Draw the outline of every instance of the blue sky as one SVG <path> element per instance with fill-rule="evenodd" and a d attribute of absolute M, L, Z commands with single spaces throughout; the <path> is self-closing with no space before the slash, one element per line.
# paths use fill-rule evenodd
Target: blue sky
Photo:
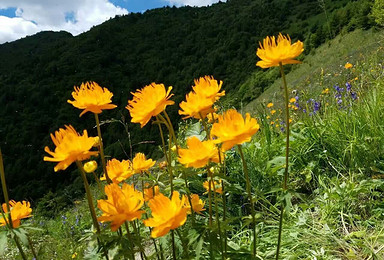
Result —
<path fill-rule="evenodd" d="M 116 5 L 124 8 L 130 11 L 131 12 L 142 12 L 146 10 L 151 9 L 157 8 L 169 5 L 169 2 L 160 0 L 112 0 L 109 2 L 111 2 Z"/>
<path fill-rule="evenodd" d="M 174 5 L 178 7 L 186 5 L 195 6 L 206 6 L 217 2 L 220 0 L 0 0 L 0 43 L 10 42 L 41 31 L 59 31 L 63 30 L 69 32 L 74 35 L 87 31 L 93 26 L 103 23 L 105 21 L 118 15 L 125 15 L 131 12 L 143 12 L 149 9 L 159 8 L 165 6 L 172 6 Z"/>

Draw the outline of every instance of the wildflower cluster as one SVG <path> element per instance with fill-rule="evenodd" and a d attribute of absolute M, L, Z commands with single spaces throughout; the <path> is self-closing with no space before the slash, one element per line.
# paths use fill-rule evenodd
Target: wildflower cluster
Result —
<path fill-rule="evenodd" d="M 47 145 L 44 150 L 50 156 L 44 156 L 43 160 L 56 163 L 54 171 L 66 170 L 72 163 L 76 163 L 83 182 L 89 209 L 96 235 L 97 250 L 108 259 L 109 249 L 101 233 L 106 231 L 102 226 L 108 224 L 112 233 L 116 232 L 119 237 L 126 235 L 129 246 L 130 258 L 135 259 L 135 253 L 139 250 L 143 259 L 147 259 L 142 240 L 145 236 L 145 232 L 149 232 L 158 258 L 165 259 L 159 242 L 156 238 L 170 235 L 173 258 L 176 259 L 175 232 L 179 235 L 187 259 L 189 244 L 185 242 L 182 231 L 190 229 L 203 230 L 201 235 L 206 237 L 210 245 L 209 256 L 214 260 L 217 250 L 224 260 L 228 253 L 227 238 L 228 233 L 226 201 L 228 194 L 225 190 L 228 174 L 225 170 L 225 159 L 236 148 L 241 159 L 247 197 L 248 212 L 253 220 L 249 227 L 252 231 L 252 258 L 256 258 L 256 246 L 257 236 L 254 191 L 252 187 L 243 151 L 242 144 L 249 142 L 260 129 L 257 119 L 252 117 L 249 113 L 242 114 L 233 108 L 221 112 L 216 102 L 226 94 L 222 88 L 223 82 L 216 80 L 212 75 L 195 79 L 191 90 L 180 104 L 179 116 L 196 119 L 206 135 L 189 136 L 184 140 L 178 140 L 166 108 L 174 104 L 172 91 L 172 87 L 166 88 L 164 84 L 152 83 L 132 93 L 132 97 L 125 108 L 129 111 L 132 123 L 139 123 L 142 129 L 152 118 L 159 128 L 165 160 L 156 166 L 156 161 L 149 159 L 142 153 L 136 153 L 135 158 L 105 158 L 99 116 L 103 111 L 117 108 L 112 102 L 113 94 L 106 87 L 101 87 L 95 82 L 82 83 L 80 87 L 75 87 L 72 93 L 73 100 L 67 101 L 75 107 L 82 110 L 80 117 L 87 112 L 94 113 L 97 129 L 97 137 L 88 136 L 87 130 L 83 130 L 82 134 L 78 133 L 72 125 L 66 125 L 50 135 L 55 148 L 51 150 Z M 303 43 L 299 41 L 291 45 L 291 37 L 280 34 L 277 38 L 267 36 L 256 53 L 262 59 L 256 64 L 263 68 L 299 63 L 295 58 L 303 52 Z M 30 217 L 32 211 L 28 202 L 19 202 L 11 201 L 2 207 L 3 211 L 0 221 L 0 226 L 9 225 L 13 228 L 19 227 L 21 219 Z M 94 176 L 101 194 L 95 207 L 95 200 L 89 186 L 87 174 Z M 298 95 L 289 101 L 289 106 L 293 111 L 300 108 Z M 289 143 L 289 117 L 279 123 L 287 133 L 287 146 Z M 276 112 L 271 103 L 266 106 L 271 109 L 270 116 L 274 116 Z M 193 178 L 194 185 L 201 189 L 191 188 L 192 173 L 197 173 Z M 62 215 L 62 224 L 67 225 L 67 216 Z M 221 241 L 219 246 L 213 244 L 214 237 Z M 147 227 L 148 231 L 142 232 L 141 226 Z M 283 182 L 287 182 L 287 169 Z M 219 210 L 220 202 L 224 211 Z M 98 168 L 98 158 L 102 167 Z M 76 251 L 72 257 L 77 258 Z M 164 129 L 168 131 L 166 137 Z M 286 183 L 283 189 L 287 190 Z"/>

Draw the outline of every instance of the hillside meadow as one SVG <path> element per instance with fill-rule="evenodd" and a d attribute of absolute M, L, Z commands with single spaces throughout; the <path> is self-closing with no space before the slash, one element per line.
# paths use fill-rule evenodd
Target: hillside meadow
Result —
<path fill-rule="evenodd" d="M 0 211 L 0 254 L 2 259 L 291 259 L 335 260 L 354 259 L 384 259 L 384 124 L 382 117 L 384 112 L 383 33 L 382 28 L 344 29 L 350 25 L 373 21 L 372 17 L 342 25 L 329 40 L 307 47 L 311 40 L 290 39 L 289 34 L 276 32 L 260 37 L 260 44 L 254 47 L 251 59 L 255 67 L 248 77 L 236 83 L 236 89 L 225 88 L 226 79 L 210 73 L 179 80 L 191 83 L 184 92 L 164 82 L 154 81 L 139 86 L 126 95 L 100 82 L 84 80 L 63 92 L 60 105 L 77 117 L 64 116 L 68 121 L 51 129 L 41 141 L 40 162 L 50 169 L 50 173 L 71 183 L 71 189 L 63 188 L 59 194 L 48 190 L 37 203 L 29 203 L 27 191 L 22 199 L 14 200 L 12 186 L 7 181 L 10 160 L 0 152 L 0 176 L 4 201 Z M 334 11 L 341 17 L 345 6 L 335 1 Z M 143 136 L 158 136 L 156 140 L 135 137 L 136 132 L 144 132 Z M 25 191 L 45 188 L 29 182 Z M 117 111 L 124 111 L 119 119 L 111 115 Z M 166 7 L 162 12 L 177 11 Z M 225 4 L 221 3 L 214 8 L 224 8 Z M 110 130 L 111 123 L 120 126 Z"/>

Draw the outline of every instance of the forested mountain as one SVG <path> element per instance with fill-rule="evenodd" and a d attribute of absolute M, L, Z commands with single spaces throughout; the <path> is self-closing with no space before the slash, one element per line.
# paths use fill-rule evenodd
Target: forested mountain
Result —
<path fill-rule="evenodd" d="M 66 187 L 78 175 L 69 171 L 54 173 L 52 163 L 43 162 L 44 146 L 50 145 L 49 134 L 66 124 L 73 124 L 78 131 L 87 128 L 92 135 L 96 135 L 93 115 L 89 113 L 79 118 L 80 111 L 67 103 L 74 86 L 86 81 L 94 81 L 114 92 L 113 102 L 119 108 L 101 113 L 101 120 L 124 118 L 125 122 L 130 122 L 128 112 L 125 108 L 131 92 L 152 82 L 163 83 L 167 86 L 173 86 L 174 100 L 177 104 L 191 88 L 194 79 L 207 74 L 224 81 L 224 87 L 228 94 L 227 101 L 235 105 L 260 94 L 274 78 L 262 78 L 250 91 L 251 95 L 246 96 L 237 94 L 238 88 L 256 68 L 257 58 L 255 54 L 259 41 L 268 35 L 275 35 L 279 32 L 290 34 L 292 39 L 305 41 L 305 48 L 307 53 L 343 30 L 349 31 L 358 28 L 369 28 L 372 24 L 368 16 L 372 0 L 350 1 L 342 0 L 229 0 L 209 7 L 168 7 L 116 17 L 76 37 L 66 32 L 44 32 L 13 42 L 0 45 L 0 146 L 4 155 L 5 169 L 12 199 L 32 199 L 39 198 L 49 191 L 59 191 L 63 200 L 69 199 L 82 183 L 75 181 L 72 187 Z M 125 156 L 122 148 L 129 149 L 123 125 L 119 123 L 105 123 L 102 128 L 104 142 L 107 147 L 107 154 L 121 159 Z M 134 151 L 157 152 L 158 137 L 153 135 L 150 124 L 140 131 L 138 125 L 128 124 L 134 144 L 143 141 L 154 141 L 154 143 L 135 145 Z M 169 112 L 176 122 L 178 106 L 174 105 Z"/>

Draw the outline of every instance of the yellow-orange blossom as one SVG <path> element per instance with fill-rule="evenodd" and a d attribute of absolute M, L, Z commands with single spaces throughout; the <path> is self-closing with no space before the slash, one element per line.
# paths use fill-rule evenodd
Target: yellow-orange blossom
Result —
<path fill-rule="evenodd" d="M 213 140 L 201 141 L 195 136 L 194 136 L 187 139 L 188 149 L 179 149 L 179 155 L 178 159 L 181 164 L 185 165 L 185 167 L 189 167 L 200 168 L 205 166 L 211 161 L 218 163 L 219 161 L 218 150 L 215 145 Z"/>
<path fill-rule="evenodd" d="M 13 200 L 12 199 L 9 203 L 12 221 L 12 228 L 16 228 L 20 226 L 20 220 L 26 218 L 31 217 L 32 210 L 30 207 L 30 203 L 25 201 L 19 202 L 17 202 Z M 8 217 L 6 220 L 1 216 L 0 217 L 0 226 L 4 226 L 6 225 L 6 221 L 8 221 Z M 8 213 L 8 210 L 5 202 L 4 204 L 3 202 L 2 206 L 4 213 Z"/>
<path fill-rule="evenodd" d="M 222 81 L 219 82 L 210 76 L 205 76 L 195 80 L 195 86 L 191 87 L 194 89 L 186 95 L 186 101 L 181 101 L 180 106 L 181 110 L 179 110 L 179 115 L 185 115 L 184 119 L 191 117 L 198 119 L 204 118 L 209 114 L 214 112 L 213 104 L 221 97 L 225 95 L 225 91 L 219 92 L 222 85 Z"/>
<path fill-rule="evenodd" d="M 109 178 L 111 179 L 113 183 L 119 183 L 131 177 L 134 173 L 131 161 L 129 160 L 124 160 L 120 161 L 116 159 L 113 159 L 108 161 L 106 167 L 108 174 Z M 106 180 L 106 176 L 102 176 L 99 180 Z"/>
<path fill-rule="evenodd" d="M 93 146 L 95 142 L 94 137 L 88 137 L 88 134 L 86 130 L 84 130 L 83 135 L 79 135 L 71 125 L 65 127 L 65 129 L 61 128 L 57 131 L 55 131 L 55 135 L 51 134 L 51 138 L 56 147 L 53 152 L 46 146 L 44 150 L 53 157 L 44 156 L 44 161 L 57 162 L 59 163 L 53 168 L 55 172 L 59 170 L 64 170 L 71 164 L 76 161 L 80 161 L 88 159 L 93 155 L 97 155 L 99 153 L 96 151 L 89 151 Z"/>
<path fill-rule="evenodd" d="M 169 231 L 177 228 L 185 223 L 187 218 L 187 212 L 188 208 L 185 207 L 185 195 L 180 200 L 180 194 L 176 191 L 174 191 L 171 199 L 170 199 L 162 194 L 161 193 L 149 201 L 149 206 L 151 210 L 152 214 L 152 218 L 143 221 L 145 225 L 153 228 L 151 235 L 154 238 L 160 237 L 166 235 Z"/>
<path fill-rule="evenodd" d="M 300 61 L 294 59 L 298 56 L 304 51 L 303 44 L 300 40 L 291 45 L 291 40 L 289 36 L 290 35 L 284 36 L 280 33 L 276 41 L 274 36 L 271 37 L 267 36 L 263 41 L 263 46 L 260 42 L 260 48 L 257 49 L 257 55 L 262 61 L 258 61 L 256 65 L 262 68 L 267 68 L 277 66 L 281 63 L 282 65 L 289 64 L 293 64 L 300 63 Z"/>
<path fill-rule="evenodd" d="M 246 113 L 245 119 L 240 113 L 233 109 L 229 109 L 222 115 L 218 115 L 218 122 L 213 124 L 211 131 L 211 135 L 217 137 L 215 141 L 217 143 L 222 143 L 222 150 L 226 151 L 231 148 L 235 145 L 250 141 L 252 136 L 259 130 L 259 125 L 255 119 L 251 117 L 249 113 Z"/>
<path fill-rule="evenodd" d="M 102 216 L 98 217 L 98 220 L 102 222 L 111 222 L 111 230 L 115 231 L 126 221 L 132 221 L 136 219 L 140 219 L 142 214 L 146 211 L 140 210 L 144 203 L 144 200 L 142 192 L 135 190 L 134 186 L 124 183 L 121 189 L 115 182 L 105 187 L 106 200 L 97 200 L 98 208 L 103 212 Z"/>
<path fill-rule="evenodd" d="M 175 103 L 168 99 L 174 94 L 169 94 L 173 87 L 168 87 L 168 90 L 166 90 L 164 84 L 150 83 L 152 84 L 148 85 L 141 89 L 136 91 L 135 93 L 130 93 L 134 96 L 132 100 L 128 101 L 128 106 L 125 108 L 128 109 L 132 118 L 130 122 L 136 123 L 140 123 L 141 127 L 145 126 L 151 118 L 152 116 L 156 116 L 161 113 L 165 109 L 167 105 L 171 105 Z"/>
<path fill-rule="evenodd" d="M 151 159 L 148 159 L 148 161 L 143 153 L 137 153 L 133 159 L 133 161 L 132 159 L 134 173 L 141 173 L 147 171 L 152 167 L 153 167 L 156 162 Z"/>
<path fill-rule="evenodd" d="M 72 96 L 74 99 L 74 101 L 68 100 L 66 101 L 71 104 L 75 107 L 81 109 L 85 109 L 81 112 L 80 116 L 89 111 L 97 114 L 101 113 L 105 109 L 113 109 L 117 107 L 116 105 L 110 104 L 112 102 L 111 99 L 113 95 L 107 88 L 103 88 L 99 86 L 96 82 L 85 82 L 87 83 L 82 83 L 80 87 L 74 87 L 75 91 L 72 92 Z"/>

